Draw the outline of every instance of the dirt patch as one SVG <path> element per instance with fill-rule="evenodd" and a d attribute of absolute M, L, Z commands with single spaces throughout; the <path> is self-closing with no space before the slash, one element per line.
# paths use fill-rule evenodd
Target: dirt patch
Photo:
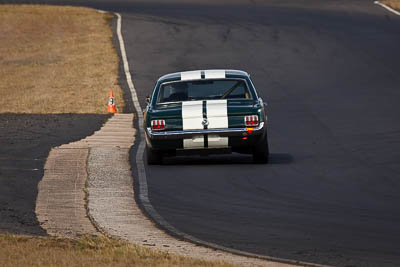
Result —
<path fill-rule="evenodd" d="M 383 0 L 380 2 L 391 7 L 397 10 L 400 10 L 400 0 Z"/>
<path fill-rule="evenodd" d="M 106 113 L 106 108 L 109 90 L 113 89 L 119 111 L 123 110 L 123 102 L 122 91 L 118 84 L 118 58 L 112 43 L 112 32 L 109 26 L 112 16 L 108 14 L 102 14 L 88 8 L 33 5 L 0 5 L 0 12 L 0 113 L 6 112 L 15 113 Z"/>
<path fill-rule="evenodd" d="M 158 251 L 103 237 L 83 237 L 78 239 L 48 238 L 44 238 L 8 235 L 0 235 L 0 265 L 3 266 L 166 266 L 216 266 L 220 267 L 225 266 L 232 266 L 221 262 L 210 262 L 188 258 L 181 257 Z"/>

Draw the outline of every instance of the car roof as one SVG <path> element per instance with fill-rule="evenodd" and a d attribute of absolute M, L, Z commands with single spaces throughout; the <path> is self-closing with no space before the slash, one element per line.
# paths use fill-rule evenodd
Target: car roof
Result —
<path fill-rule="evenodd" d="M 248 78 L 250 76 L 247 72 L 239 70 L 225 69 L 209 69 L 205 70 L 199 70 L 179 72 L 167 74 L 163 76 L 158 79 L 159 82 L 172 81 L 188 80 L 209 79 L 237 78 L 240 77 L 244 78 Z"/>

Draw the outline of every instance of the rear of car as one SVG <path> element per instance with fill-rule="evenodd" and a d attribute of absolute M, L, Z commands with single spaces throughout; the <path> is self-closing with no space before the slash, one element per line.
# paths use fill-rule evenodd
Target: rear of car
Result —
<path fill-rule="evenodd" d="M 242 71 L 228 70 L 205 70 L 169 74 L 162 77 L 158 80 L 145 111 L 145 119 L 147 158 L 149 164 L 160 164 L 164 156 L 169 156 L 191 154 L 229 153 L 234 152 L 253 154 L 255 162 L 267 162 L 269 153 L 266 126 L 266 117 L 263 102 L 258 96 L 248 74 Z"/>

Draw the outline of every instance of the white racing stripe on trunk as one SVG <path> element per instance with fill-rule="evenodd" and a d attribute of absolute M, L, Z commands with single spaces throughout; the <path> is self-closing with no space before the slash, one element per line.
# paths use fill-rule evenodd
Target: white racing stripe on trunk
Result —
<path fill-rule="evenodd" d="M 182 102 L 182 114 L 183 126 L 183 130 L 202 129 L 203 129 L 202 120 L 203 122 L 203 101 L 185 101 L 187 102 Z"/>
<path fill-rule="evenodd" d="M 211 100 L 206 102 L 207 118 L 209 123 L 208 127 L 209 129 L 224 128 L 228 128 L 227 100 Z M 217 147 L 219 148 L 228 146 L 228 137 L 221 137 L 217 135 L 208 135 L 208 147 L 213 148 Z"/>
<path fill-rule="evenodd" d="M 183 130 L 203 129 L 202 120 L 203 122 L 203 101 L 190 101 L 186 102 L 182 102 L 182 116 Z M 186 150 L 186 148 L 204 148 L 204 135 L 194 136 L 194 137 L 190 139 L 183 139 L 183 146 Z"/>
<path fill-rule="evenodd" d="M 189 80 L 197 80 L 201 79 L 201 71 L 189 71 L 185 72 L 181 72 L 181 79 L 182 81 Z"/>
<path fill-rule="evenodd" d="M 215 79 L 226 78 L 226 75 L 225 70 L 205 70 L 205 79 Z"/>
<path fill-rule="evenodd" d="M 209 123 L 208 127 L 209 129 L 222 128 L 228 128 L 227 104 L 227 100 L 210 100 L 206 102 L 206 106 L 207 118 Z"/>

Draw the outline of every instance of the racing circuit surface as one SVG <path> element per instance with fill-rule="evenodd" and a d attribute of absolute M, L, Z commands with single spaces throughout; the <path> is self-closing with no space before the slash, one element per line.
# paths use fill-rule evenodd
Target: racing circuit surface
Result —
<path fill-rule="evenodd" d="M 102 9 L 120 12 L 123 18 L 122 29 L 134 82 L 143 108 L 145 96 L 150 93 L 157 78 L 166 73 L 192 69 L 225 68 L 241 69 L 250 73 L 260 94 L 268 105 L 271 162 L 267 165 L 254 165 L 249 156 L 236 154 L 223 156 L 176 158 L 168 159 L 165 165 L 146 167 L 149 195 L 152 204 L 165 220 L 178 229 L 195 237 L 229 247 L 259 254 L 323 264 L 346 266 L 400 266 L 400 260 L 400 86 L 400 18 L 369 1 L 308 0 L 236 1 L 223 0 L 159 1 L 100 0 L 96 1 L 38 1 L 49 3 L 80 4 Z"/>

